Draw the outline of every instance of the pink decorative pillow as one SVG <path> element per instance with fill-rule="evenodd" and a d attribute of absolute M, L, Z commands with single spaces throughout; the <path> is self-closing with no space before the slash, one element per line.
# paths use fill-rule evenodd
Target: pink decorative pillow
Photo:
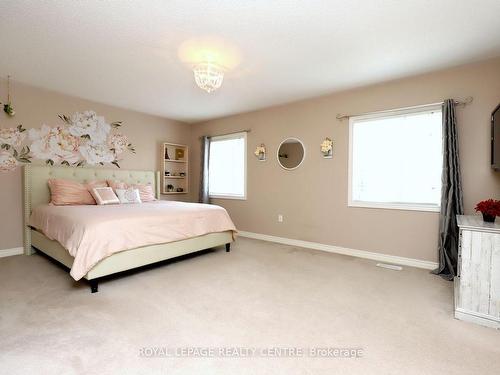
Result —
<path fill-rule="evenodd" d="M 51 203 L 55 205 L 95 205 L 96 203 L 88 189 L 91 188 L 103 186 L 107 186 L 106 181 L 91 181 L 85 184 L 73 180 L 57 179 L 49 179 L 48 182 L 51 194 Z"/>
<path fill-rule="evenodd" d="M 142 202 L 147 202 L 156 200 L 152 185 L 150 184 L 134 184 L 136 185 L 132 185 L 132 187 L 139 190 L 140 198 Z"/>
<path fill-rule="evenodd" d="M 99 206 L 100 205 L 114 204 L 118 204 L 121 202 L 120 201 L 116 195 L 111 187 L 95 187 L 90 190 L 93 197 Z"/>
<path fill-rule="evenodd" d="M 108 185 L 106 181 L 104 180 L 91 180 L 87 182 L 86 181 L 87 188 L 90 189 L 98 187 L 108 187 Z"/>
<path fill-rule="evenodd" d="M 128 184 L 124 182 L 112 180 L 108 180 L 108 185 L 116 192 L 117 189 L 127 189 L 131 188 L 138 189 L 139 191 L 141 201 L 143 202 L 156 201 L 155 194 L 153 188 L 151 184 Z"/>
<path fill-rule="evenodd" d="M 128 184 L 124 182 L 113 180 L 107 180 L 107 184 L 115 191 L 116 194 L 116 189 L 126 189 L 128 188 Z"/>

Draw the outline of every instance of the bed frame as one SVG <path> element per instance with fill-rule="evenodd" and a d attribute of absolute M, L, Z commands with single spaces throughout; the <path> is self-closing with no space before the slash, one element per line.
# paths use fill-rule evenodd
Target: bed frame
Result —
<path fill-rule="evenodd" d="M 109 169 L 42 166 L 25 165 L 23 179 L 24 193 L 24 250 L 26 255 L 32 255 L 35 248 L 69 268 L 73 265 L 74 258 L 57 241 L 51 240 L 41 233 L 28 225 L 32 209 L 42 204 L 47 204 L 50 200 L 50 193 L 47 181 L 52 178 L 72 179 L 78 181 L 116 179 L 130 183 L 151 183 L 154 187 L 156 198 L 160 199 L 160 173 L 152 171 L 137 171 Z M 92 293 L 97 292 L 99 279 L 105 276 L 155 263 L 187 254 L 219 246 L 225 245 L 226 251 L 230 252 L 230 245 L 233 240 L 233 234 L 231 231 L 213 233 L 184 240 L 168 243 L 142 247 L 116 253 L 102 260 L 83 277 L 89 281 Z"/>

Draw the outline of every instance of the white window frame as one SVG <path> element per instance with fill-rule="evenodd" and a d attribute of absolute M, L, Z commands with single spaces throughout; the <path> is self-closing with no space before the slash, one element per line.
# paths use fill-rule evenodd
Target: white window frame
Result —
<path fill-rule="evenodd" d="M 374 119 L 408 114 L 433 112 L 438 110 L 442 111 L 442 104 L 432 104 L 432 105 L 389 111 L 385 111 L 364 115 L 349 117 L 349 144 L 348 167 L 348 207 L 371 208 L 402 210 L 417 211 L 432 212 L 440 212 L 440 204 L 436 205 L 412 203 L 390 203 L 382 202 L 354 201 L 352 198 L 353 156 L 353 127 L 355 122 Z"/>
<path fill-rule="evenodd" d="M 239 138 L 243 135 L 244 143 L 244 151 L 243 149 L 244 155 L 244 196 L 234 195 L 212 195 L 209 193 L 210 198 L 218 199 L 247 200 L 247 132 L 239 132 L 237 133 L 233 133 L 220 136 L 214 136 L 210 138 L 210 142 L 223 140 L 228 139 L 232 139 Z M 210 159 L 209 161 L 209 172 L 210 170 Z"/>

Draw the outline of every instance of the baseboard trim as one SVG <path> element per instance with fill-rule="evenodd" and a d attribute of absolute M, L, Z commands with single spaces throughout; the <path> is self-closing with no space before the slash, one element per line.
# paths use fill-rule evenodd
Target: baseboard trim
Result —
<path fill-rule="evenodd" d="M 18 248 L 4 249 L 0 249 L 0 258 L 2 257 L 6 257 L 10 256 L 19 255 L 23 254 L 24 250 L 23 247 L 16 247 Z"/>
<path fill-rule="evenodd" d="M 413 267 L 431 270 L 438 268 L 438 264 L 434 262 L 385 254 L 366 251 L 330 245 L 314 242 L 293 239 L 268 235 L 244 231 L 239 231 L 238 234 L 243 237 L 261 240 L 271 242 L 294 246 L 318 250 L 345 255 L 389 263 Z"/>
<path fill-rule="evenodd" d="M 455 308 L 455 318 L 459 320 L 470 322 L 493 328 L 500 329 L 500 320 L 495 317 L 475 312 L 471 312 L 464 310 L 460 308 Z"/>

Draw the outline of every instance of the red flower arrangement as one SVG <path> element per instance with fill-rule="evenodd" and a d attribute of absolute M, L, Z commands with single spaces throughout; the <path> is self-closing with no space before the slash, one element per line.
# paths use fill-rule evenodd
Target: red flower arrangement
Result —
<path fill-rule="evenodd" d="M 484 221 L 490 222 L 494 222 L 496 216 L 500 216 L 500 200 L 489 199 L 488 200 L 482 201 L 477 204 L 475 208 L 476 212 L 482 212 Z"/>

